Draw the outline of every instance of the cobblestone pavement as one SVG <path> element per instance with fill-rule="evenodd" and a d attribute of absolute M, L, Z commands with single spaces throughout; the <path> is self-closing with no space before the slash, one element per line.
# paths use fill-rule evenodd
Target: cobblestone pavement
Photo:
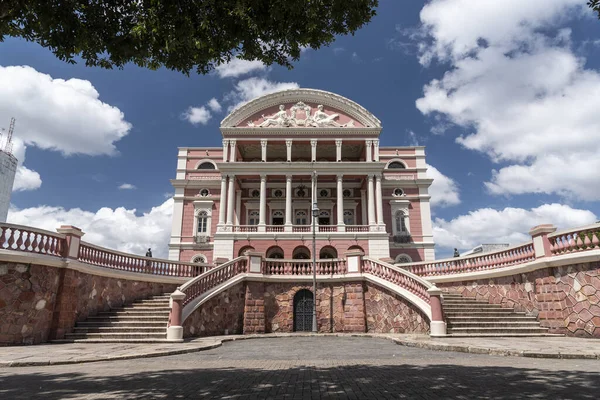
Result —
<path fill-rule="evenodd" d="M 0 369 L 0 399 L 131 399 L 198 398 L 255 399 L 269 398 L 306 399 L 340 398 L 369 399 L 414 398 L 419 399 L 450 398 L 473 399 L 481 398 L 504 399 L 528 398 L 577 399 L 597 399 L 600 392 L 600 360 L 545 359 L 505 357 L 462 353 L 442 352 L 399 346 L 388 340 L 356 337 L 287 337 L 229 342 L 218 348 L 197 353 L 155 358 L 44 367 L 18 367 Z"/>

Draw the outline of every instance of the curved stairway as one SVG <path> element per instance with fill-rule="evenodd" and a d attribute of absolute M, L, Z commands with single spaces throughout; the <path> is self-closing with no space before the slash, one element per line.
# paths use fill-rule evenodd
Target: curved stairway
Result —
<path fill-rule="evenodd" d="M 536 318 L 532 316 L 528 316 L 523 312 L 515 312 L 513 308 L 505 308 L 498 304 L 493 304 L 451 293 L 443 293 L 443 306 L 444 314 L 447 324 L 447 330 L 448 336 L 457 337 L 486 337 L 555 336 L 562 336 L 548 333 L 548 328 L 542 328 Z"/>
<path fill-rule="evenodd" d="M 52 341 L 56 342 L 132 342 L 145 343 L 166 341 L 166 332 L 169 316 L 169 294 L 163 294 L 143 300 L 138 300 L 130 305 L 108 311 L 99 312 L 96 316 L 90 316 L 87 320 L 77 323 L 72 333 L 67 333 L 65 339 Z"/>

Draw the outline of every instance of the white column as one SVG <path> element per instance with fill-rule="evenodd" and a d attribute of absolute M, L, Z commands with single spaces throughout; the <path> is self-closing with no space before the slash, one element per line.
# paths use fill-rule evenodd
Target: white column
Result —
<path fill-rule="evenodd" d="M 240 219 L 241 211 L 241 195 L 242 191 L 240 190 L 236 190 L 236 197 L 235 216 L 235 225 L 238 226 L 240 225 L 241 217 Z"/>
<path fill-rule="evenodd" d="M 375 214 L 375 207 L 374 184 L 374 176 L 369 174 L 368 179 L 368 224 L 371 226 L 376 225 Z"/>
<path fill-rule="evenodd" d="M 228 156 L 229 140 L 224 140 L 222 141 L 223 145 L 223 162 L 227 162 Z"/>
<path fill-rule="evenodd" d="M 285 216 L 285 228 L 284 226 L 285 231 L 292 231 L 292 224 L 293 226 L 292 217 L 292 175 L 286 175 L 286 193 Z"/>
<path fill-rule="evenodd" d="M 236 140 L 230 140 L 230 162 L 235 162 L 236 160 Z"/>
<path fill-rule="evenodd" d="M 336 146 L 336 161 L 339 162 L 342 160 L 342 141 L 341 139 L 337 139 L 335 142 Z"/>
<path fill-rule="evenodd" d="M 235 200 L 235 176 L 230 174 L 229 179 L 229 188 L 227 198 L 228 196 L 227 205 L 227 223 L 226 221 L 227 226 L 233 226 L 233 216 Z"/>
<path fill-rule="evenodd" d="M 366 147 L 366 162 L 372 162 L 372 140 L 367 140 L 365 141 Z"/>
<path fill-rule="evenodd" d="M 317 145 L 317 141 L 318 140 L 314 139 L 310 141 L 311 147 L 311 161 L 314 162 L 316 161 L 317 153 L 316 154 Z"/>
<path fill-rule="evenodd" d="M 313 172 L 312 176 L 311 177 L 311 207 L 310 205 L 311 210 L 309 212 L 311 216 L 311 224 L 312 224 L 314 217 L 312 217 L 312 209 L 313 205 L 317 202 L 317 194 L 316 196 L 317 188 L 317 177 L 316 173 Z M 318 225 L 318 217 L 315 222 L 316 225 Z"/>
<path fill-rule="evenodd" d="M 373 140 L 374 154 L 374 160 L 375 162 L 379 162 L 380 159 L 379 154 L 379 140 L 377 139 L 378 140 Z"/>
<path fill-rule="evenodd" d="M 364 225 L 368 225 L 367 214 L 367 205 L 366 190 L 362 189 L 364 190 L 361 190 L 361 224 Z"/>
<path fill-rule="evenodd" d="M 287 159 L 288 162 L 291 162 L 292 154 L 292 146 L 293 142 L 290 138 L 290 140 L 286 140 Z"/>
<path fill-rule="evenodd" d="M 378 225 L 384 225 L 383 214 L 382 188 L 382 184 L 381 181 L 382 177 L 379 173 L 377 176 L 376 174 L 376 188 L 375 192 L 377 205 L 377 221 Z"/>
<path fill-rule="evenodd" d="M 267 160 L 267 147 L 268 141 L 264 139 L 260 141 L 261 145 L 261 160 L 264 162 L 268 161 Z"/>
<path fill-rule="evenodd" d="M 221 228 L 225 223 L 226 206 L 227 196 L 226 192 L 227 188 L 227 176 L 222 174 L 221 181 L 220 201 L 219 208 L 219 213 L 218 228 Z"/>
<path fill-rule="evenodd" d="M 338 174 L 337 177 L 337 222 L 338 232 L 345 232 L 345 226 L 343 218 L 344 209 L 343 186 L 343 174 Z"/>
<path fill-rule="evenodd" d="M 259 219 L 259 223 L 258 230 L 263 232 L 267 229 L 265 227 L 266 215 L 266 202 L 267 198 L 266 187 L 266 183 L 267 175 L 260 175 L 260 196 Z"/>

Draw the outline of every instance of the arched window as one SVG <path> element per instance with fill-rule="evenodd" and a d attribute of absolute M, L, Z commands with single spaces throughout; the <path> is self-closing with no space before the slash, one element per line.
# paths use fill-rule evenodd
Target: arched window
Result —
<path fill-rule="evenodd" d="M 208 231 L 208 221 L 209 217 L 207 212 L 205 211 L 201 211 L 197 213 L 198 223 L 198 227 L 197 232 L 199 233 L 206 234 Z"/>
<path fill-rule="evenodd" d="M 272 225 L 283 225 L 284 223 L 284 219 L 285 215 L 283 211 L 281 210 L 274 210 L 272 213 Z"/>
<path fill-rule="evenodd" d="M 252 246 L 248 245 L 241 248 L 238 253 L 238 256 L 244 256 L 246 252 L 251 251 L 255 251 L 255 248 Z"/>
<path fill-rule="evenodd" d="M 346 209 L 348 210 L 344 210 L 343 217 L 345 226 L 346 225 L 354 225 L 354 211 L 352 210 Z"/>
<path fill-rule="evenodd" d="M 259 216 L 259 211 L 255 210 L 251 210 L 248 214 L 248 225 L 257 225 L 259 224 L 259 220 L 260 214 Z"/>
<path fill-rule="evenodd" d="M 202 162 L 197 168 L 197 169 L 210 170 L 214 170 L 216 169 L 214 164 L 212 162 L 208 162 Z"/>
<path fill-rule="evenodd" d="M 395 218 L 396 233 L 406 232 L 408 231 L 406 225 L 406 216 L 404 212 L 405 211 L 396 211 Z"/>
<path fill-rule="evenodd" d="M 298 246 L 293 250 L 292 257 L 294 259 L 310 259 L 310 252 L 307 247 L 303 246 Z"/>
<path fill-rule="evenodd" d="M 295 224 L 298 225 L 307 225 L 308 223 L 307 212 L 303 210 L 297 210 L 295 214 Z"/>
<path fill-rule="evenodd" d="M 411 257 L 406 254 L 400 254 L 396 256 L 395 260 L 395 264 L 398 264 L 411 263 L 412 261 Z"/>
<path fill-rule="evenodd" d="M 266 258 L 281 259 L 285 258 L 284 257 L 284 253 L 282 249 L 278 246 L 273 246 L 266 250 Z"/>
<path fill-rule="evenodd" d="M 337 253 L 336 249 L 331 246 L 325 246 L 320 250 L 319 257 L 321 259 L 330 259 L 337 258 Z"/>
<path fill-rule="evenodd" d="M 404 164 L 398 161 L 393 161 L 388 165 L 388 169 L 404 169 L 406 168 Z"/>
<path fill-rule="evenodd" d="M 202 255 L 203 254 L 198 254 L 193 257 L 191 261 L 193 263 L 207 263 L 207 260 L 206 256 Z"/>

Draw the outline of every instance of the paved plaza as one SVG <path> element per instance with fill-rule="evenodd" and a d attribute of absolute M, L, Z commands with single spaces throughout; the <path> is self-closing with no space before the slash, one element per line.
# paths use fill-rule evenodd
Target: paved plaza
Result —
<path fill-rule="evenodd" d="M 164 357 L 52 366 L 0 368 L 0 399 L 124 399 L 199 398 L 254 399 L 268 398 L 311 399 L 335 398 L 370 399 L 413 398 L 419 399 L 450 398 L 474 399 L 479 398 L 508 399 L 525 398 L 596 399 L 600 390 L 600 360 L 545 359 L 510 357 L 435 351 L 398 345 L 389 340 L 363 337 L 285 337 L 227 342 L 220 347 L 205 351 Z"/>

